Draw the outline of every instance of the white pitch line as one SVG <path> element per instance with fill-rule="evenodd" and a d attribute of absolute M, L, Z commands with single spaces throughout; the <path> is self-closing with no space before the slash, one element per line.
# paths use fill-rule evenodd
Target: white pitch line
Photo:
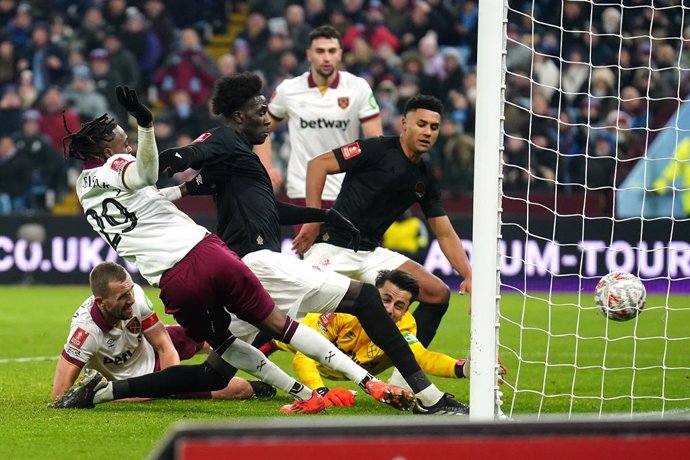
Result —
<path fill-rule="evenodd" d="M 19 363 L 31 362 L 38 361 L 45 361 L 56 360 L 59 356 L 39 356 L 37 357 L 11 358 L 6 358 L 0 359 L 0 364 Z"/>

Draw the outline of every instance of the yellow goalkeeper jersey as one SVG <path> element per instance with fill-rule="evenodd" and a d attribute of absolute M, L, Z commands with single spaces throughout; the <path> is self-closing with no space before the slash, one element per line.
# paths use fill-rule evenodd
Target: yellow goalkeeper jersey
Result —
<path fill-rule="evenodd" d="M 373 343 L 363 329 L 357 318 L 348 314 L 338 313 L 322 314 L 308 314 L 302 323 L 318 331 L 354 361 L 374 375 L 392 367 L 392 363 L 380 348 Z M 415 335 L 417 328 L 415 319 L 409 311 L 396 324 L 408 343 L 417 361 L 424 372 L 431 375 L 445 377 L 456 377 L 455 370 L 456 359 L 444 354 L 427 350 L 417 339 Z M 292 363 L 300 381 L 312 388 L 324 387 L 322 376 L 332 380 L 349 380 L 343 374 L 321 364 L 305 355 L 288 345 L 277 342 L 278 348 L 297 353 Z"/>

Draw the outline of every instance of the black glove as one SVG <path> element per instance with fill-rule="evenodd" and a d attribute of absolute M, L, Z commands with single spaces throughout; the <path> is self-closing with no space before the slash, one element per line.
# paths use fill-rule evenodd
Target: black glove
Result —
<path fill-rule="evenodd" d="M 148 127 L 152 122 L 153 117 L 151 111 L 139 101 L 135 90 L 125 86 L 116 86 L 116 94 L 119 104 L 126 109 L 126 111 L 136 119 L 138 125 L 144 127 Z"/>
<path fill-rule="evenodd" d="M 328 209 L 326 215 L 325 222 L 326 222 L 336 227 L 342 228 L 348 231 L 352 236 L 351 245 L 352 243 L 352 249 L 356 252 L 358 251 L 360 243 L 360 233 L 358 229 L 347 219 L 335 210 L 333 209 Z"/>
<path fill-rule="evenodd" d="M 175 147 L 167 149 L 159 153 L 159 172 L 165 174 L 169 177 L 176 173 L 184 171 L 189 168 L 201 169 L 203 162 L 203 155 L 188 146 L 183 147 Z"/>

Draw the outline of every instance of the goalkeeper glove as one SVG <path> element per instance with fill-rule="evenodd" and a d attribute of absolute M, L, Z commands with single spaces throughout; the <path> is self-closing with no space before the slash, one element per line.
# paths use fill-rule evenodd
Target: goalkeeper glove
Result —
<path fill-rule="evenodd" d="M 334 226 L 342 228 L 352 235 L 351 243 L 352 245 L 352 249 L 356 252 L 358 251 L 360 243 L 360 232 L 348 219 L 343 216 L 337 211 L 333 209 L 326 210 L 325 222 L 326 222 Z"/>
<path fill-rule="evenodd" d="M 343 407 L 351 406 L 355 404 L 355 397 L 352 391 L 342 388 L 337 388 L 329 389 L 325 387 L 322 387 L 315 390 L 326 400 L 326 407 L 336 406 Z"/>

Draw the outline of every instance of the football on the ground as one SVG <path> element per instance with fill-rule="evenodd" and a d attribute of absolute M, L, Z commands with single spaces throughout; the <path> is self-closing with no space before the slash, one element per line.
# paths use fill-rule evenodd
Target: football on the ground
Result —
<path fill-rule="evenodd" d="M 595 289 L 595 301 L 598 308 L 607 318 L 617 321 L 627 321 L 637 316 L 644 308 L 646 301 L 646 290 L 640 278 L 628 272 L 612 272 L 601 278 Z"/>

